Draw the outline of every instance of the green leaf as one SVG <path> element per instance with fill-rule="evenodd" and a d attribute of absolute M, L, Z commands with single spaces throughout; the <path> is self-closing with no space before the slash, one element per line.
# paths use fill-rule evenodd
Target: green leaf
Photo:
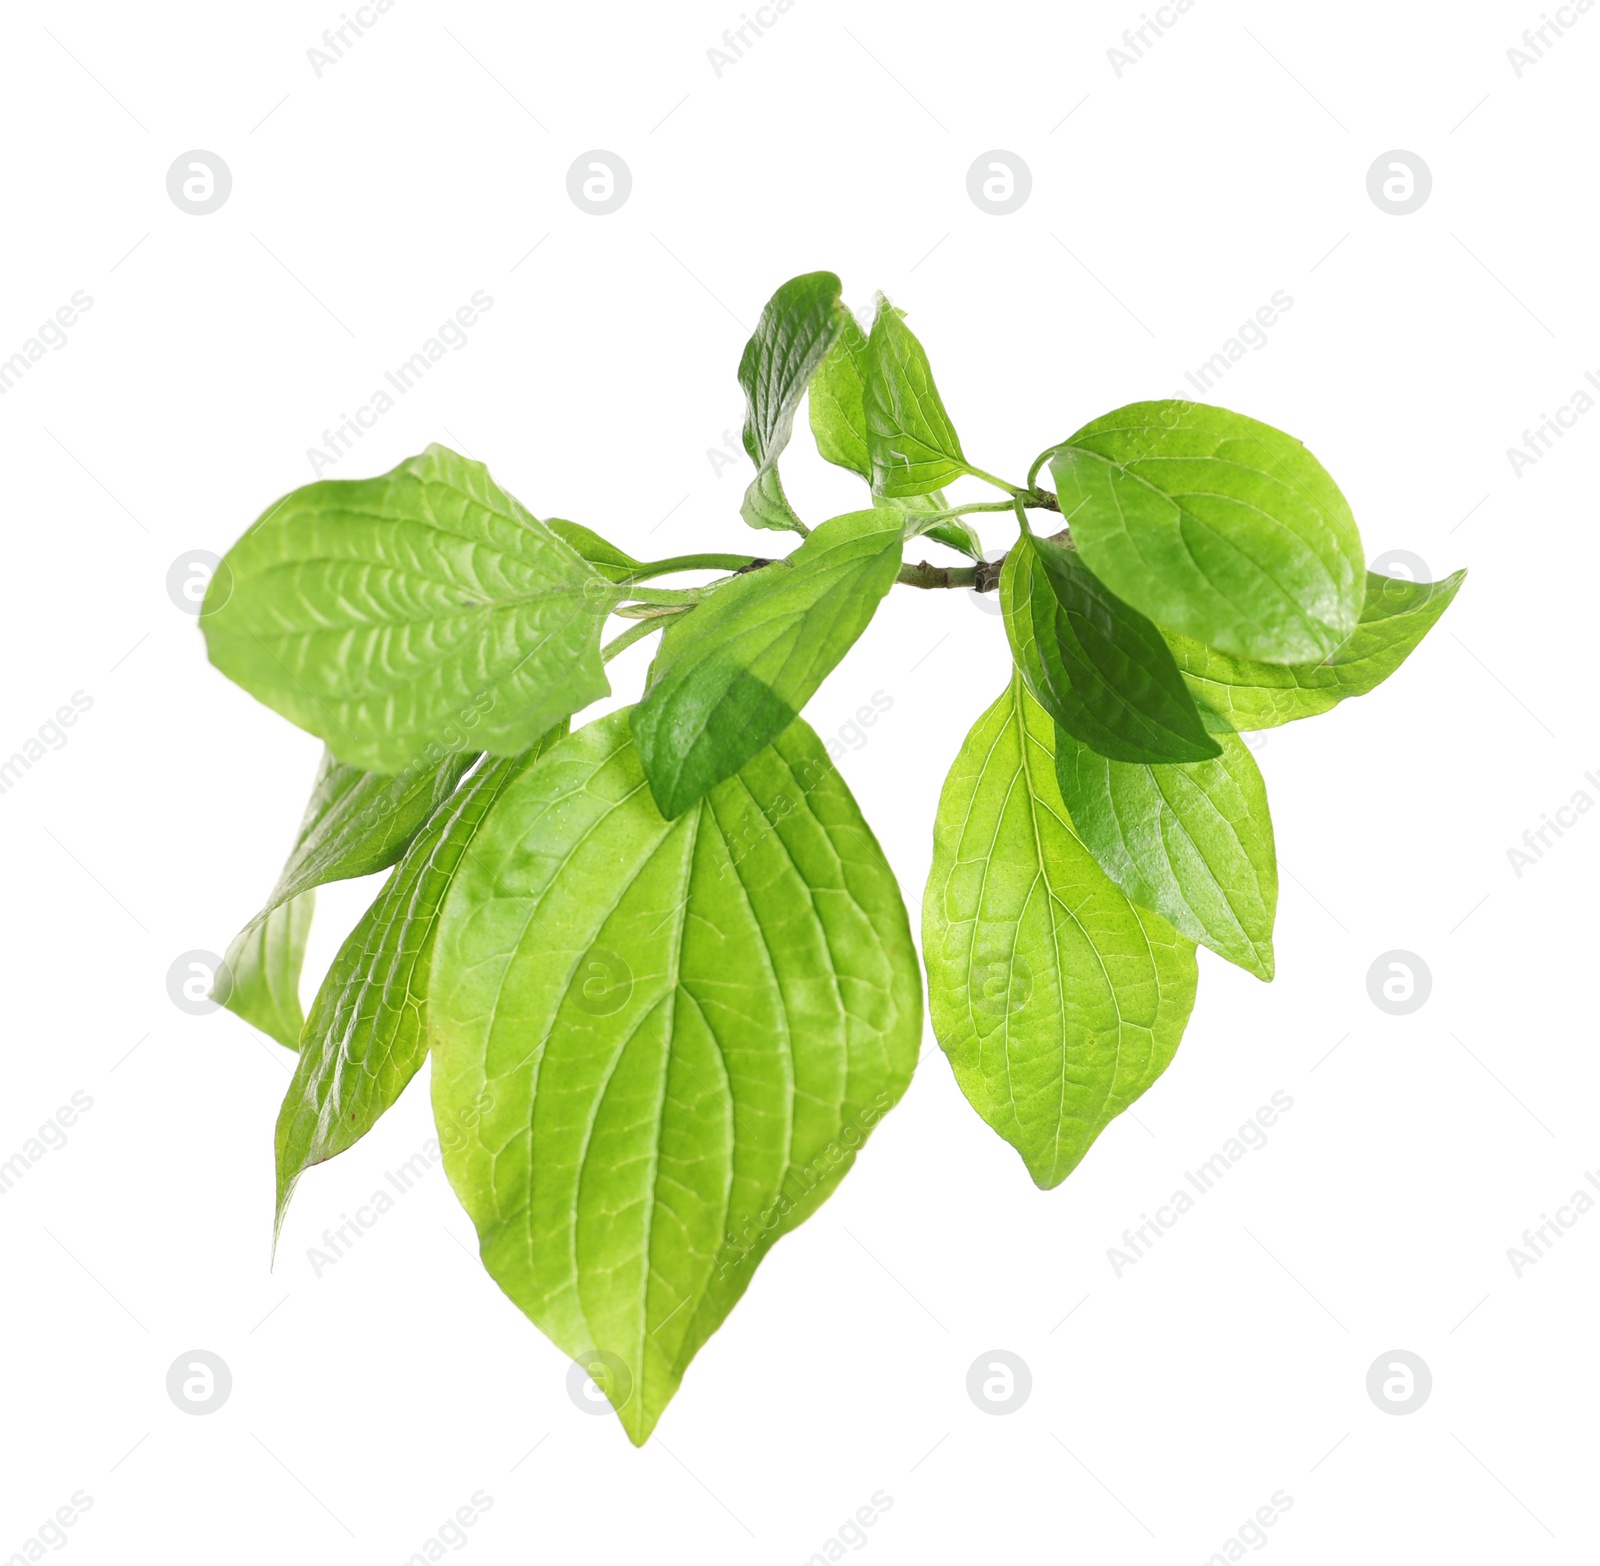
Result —
<path fill-rule="evenodd" d="M 642 568 L 642 563 L 585 526 L 561 518 L 548 518 L 545 524 L 569 545 L 592 567 L 609 581 L 623 583 Z"/>
<path fill-rule="evenodd" d="M 867 340 L 850 309 L 840 304 L 840 332 L 810 384 L 809 414 L 812 431 L 820 454 L 830 462 L 854 471 L 871 483 L 872 464 L 868 449 L 864 400 L 867 370 Z M 974 560 L 983 558 L 983 546 L 974 529 L 962 519 L 956 518 L 907 531 L 907 539 L 924 533 Z M 875 497 L 875 503 L 912 513 L 945 510 L 949 503 L 937 488 L 925 494 L 902 497 Z"/>
<path fill-rule="evenodd" d="M 375 773 L 344 765 L 325 749 L 297 837 L 279 880 L 258 917 L 300 892 L 333 881 L 371 874 L 392 866 L 477 759 L 473 753 L 452 753 L 432 761 L 425 760 L 397 775 Z"/>
<path fill-rule="evenodd" d="M 853 313 L 842 303 L 835 307 L 838 320 L 835 340 L 814 375 L 809 390 L 809 420 L 818 451 L 827 461 L 855 472 L 870 482 L 873 470 L 868 450 L 864 402 L 867 374 L 867 339 Z"/>
<path fill-rule="evenodd" d="M 908 922 L 891 870 L 817 737 L 802 720 L 685 814 L 669 822 L 653 807 L 623 709 L 566 739 L 502 794 L 458 868 L 443 910 L 430 1001 L 435 1115 L 463 1135 L 445 1142 L 445 1169 L 479 1233 L 483 1262 L 502 1288 L 560 1348 L 586 1366 L 605 1366 L 603 1384 L 635 1444 L 646 1439 L 693 1357 L 740 1297 L 769 1245 L 808 1216 L 837 1184 L 869 1130 L 908 1086 L 921 1038 L 920 986 Z"/>
<path fill-rule="evenodd" d="M 809 530 L 795 512 L 784 491 L 777 467 L 762 468 L 749 485 L 741 502 L 741 515 L 750 526 L 763 529 L 792 531 L 803 535 Z"/>
<path fill-rule="evenodd" d="M 398 772 L 423 755 L 470 750 L 516 755 L 558 721 L 609 692 L 598 648 L 601 625 L 622 593 L 565 541 L 496 486 L 484 467 L 438 445 L 380 477 L 358 481 L 327 480 L 298 489 L 273 506 L 229 552 L 208 589 L 201 620 L 213 664 L 269 706 L 320 737 L 346 764 L 380 772 Z"/>
<path fill-rule="evenodd" d="M 922 496 L 969 472 L 959 441 L 935 385 L 927 356 L 919 341 L 903 323 L 903 313 L 881 296 L 866 348 L 866 382 L 862 403 L 873 493 L 889 497 Z"/>
<path fill-rule="evenodd" d="M 1273 978 L 1272 934 L 1278 887 L 1274 840 L 1264 783 L 1252 755 L 1236 734 L 1223 735 L 1219 758 L 1186 765 L 1149 766 L 1112 761 L 1063 733 L 1057 735 L 1057 778 L 1074 831 L 1130 900 L 1163 916 L 1179 932 L 1262 979 Z"/>
<path fill-rule="evenodd" d="M 295 1184 L 304 1170 L 353 1146 L 398 1098 L 428 1053 L 427 1003 L 438 914 L 455 868 L 496 799 L 566 732 L 565 721 L 519 758 L 490 759 L 430 817 L 334 959 L 301 1033 L 301 1056 L 278 1117 L 276 1130 L 277 1224 L 281 1222 Z"/>
<path fill-rule="evenodd" d="M 1364 695 L 1383 682 L 1403 663 L 1453 600 L 1467 573 L 1464 569 L 1437 583 L 1417 583 L 1368 572 L 1361 620 L 1355 632 L 1322 663 L 1284 666 L 1233 658 L 1185 637 L 1169 634 L 1166 638 L 1192 692 L 1203 705 L 1218 714 L 1212 725 L 1218 729 L 1257 730 L 1320 714 L 1348 698 Z"/>
<path fill-rule="evenodd" d="M 224 958 L 224 971 L 213 993 L 231 1011 L 284 1046 L 296 1050 L 304 1020 L 298 988 L 316 895 L 308 890 L 275 907 L 264 917 L 251 923 L 232 941 Z"/>
<path fill-rule="evenodd" d="M 1114 593 L 1159 624 L 1239 657 L 1280 664 L 1319 660 L 1333 651 L 1354 630 L 1361 608 L 1364 558 L 1358 532 L 1344 498 L 1328 474 L 1299 441 L 1267 425 L 1223 409 L 1183 401 L 1134 403 L 1089 423 L 1053 452 L 1051 463 L 1061 508 L 1083 559 Z"/>
<path fill-rule="evenodd" d="M 633 730 L 656 803 L 667 817 L 677 816 L 783 732 L 863 631 L 897 575 L 900 563 L 901 517 L 877 507 L 823 522 L 789 557 L 738 577 L 666 627 L 645 695 L 633 714 Z"/>
<path fill-rule="evenodd" d="M 1190 1013 L 1196 989 L 1195 946 L 1158 916 L 1129 902 L 1073 831 L 1055 779 L 1055 725 L 1014 674 L 1010 687 L 971 730 L 944 785 L 935 822 L 934 855 L 922 913 L 932 1026 L 963 1092 L 987 1123 L 1018 1150 L 1037 1186 L 1052 1188 L 1072 1172 L 1103 1128 L 1141 1095 L 1170 1063 Z"/>
<path fill-rule="evenodd" d="M 969 559 L 976 561 L 984 558 L 982 542 L 974 528 L 962 519 L 956 518 L 937 523 L 923 530 L 927 536 L 938 541 L 955 550 Z"/>
<path fill-rule="evenodd" d="M 238 1002 L 219 993 L 216 998 L 279 1041 L 296 1048 L 302 1019 L 298 989 L 306 937 L 312 915 L 311 889 L 328 882 L 371 874 L 393 864 L 476 758 L 458 753 L 420 764 L 395 777 L 346 766 L 325 749 L 295 843 L 266 903 L 232 941 L 225 963 L 253 975 L 239 988 L 240 974 L 232 974 Z M 304 905 L 291 920 L 284 908 L 297 900 Z"/>
<path fill-rule="evenodd" d="M 768 302 L 742 356 L 737 376 L 748 400 L 742 443 L 758 469 L 741 506 L 742 516 L 754 527 L 806 532 L 783 493 L 775 464 L 791 438 L 794 413 L 841 327 L 839 278 L 828 271 L 797 276 L 782 285 Z"/>
<path fill-rule="evenodd" d="M 1160 633 L 1150 621 L 1113 595 L 1068 545 L 1023 532 L 1008 553 L 1000 577 L 1001 604 L 1015 661 L 1032 695 L 1068 734 L 1119 762 L 1172 763 L 1201 760 L 1219 753 Z"/>
<path fill-rule="evenodd" d="M 909 541 L 915 537 L 928 536 L 974 561 L 984 559 L 983 543 L 975 530 L 963 517 L 956 517 L 937 522 L 926 521 L 926 514 L 949 508 L 949 504 L 942 491 L 935 490 L 926 497 L 894 499 L 880 496 L 875 502 L 878 506 L 900 510 L 905 516 L 904 540 Z"/>

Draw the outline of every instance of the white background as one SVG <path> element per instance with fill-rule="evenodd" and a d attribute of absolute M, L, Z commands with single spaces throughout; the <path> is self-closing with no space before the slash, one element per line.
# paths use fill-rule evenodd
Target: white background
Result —
<path fill-rule="evenodd" d="M 1519 79 L 1507 57 L 1537 6 L 1349 4 L 1334 10 L 1201 0 L 1120 77 L 1107 58 L 1139 4 L 924 6 L 799 1 L 720 77 L 707 58 L 739 6 L 396 4 L 320 79 L 307 59 L 339 5 L 65 7 L 22 2 L 0 21 L 5 232 L 0 358 L 81 288 L 94 306 L 0 402 L 6 492 L 3 756 L 81 690 L 93 707 L 0 801 L 8 1012 L 0 1161 L 79 1090 L 94 1107 L 0 1199 L 0 1560 L 81 1489 L 93 1502 L 59 1545 L 73 1561 L 405 1562 L 479 1489 L 493 1498 L 461 1552 L 478 1561 L 806 1562 L 880 1489 L 894 1502 L 857 1546 L 873 1560 L 1204 1562 L 1277 1490 L 1293 1499 L 1260 1548 L 1281 1562 L 1594 1560 L 1597 1212 L 1518 1278 L 1505 1253 L 1600 1168 L 1593 1017 L 1599 817 L 1588 815 L 1518 878 L 1506 852 L 1600 770 L 1593 677 L 1597 411 L 1518 477 L 1505 453 L 1597 372 L 1593 147 L 1600 11 L 1586 13 Z M 1043 1193 L 962 1100 L 930 1033 L 918 1078 L 831 1202 L 771 1256 L 642 1451 L 568 1400 L 565 1359 L 497 1291 L 438 1169 L 320 1278 L 305 1254 L 432 1134 L 422 1080 L 364 1143 L 303 1182 L 271 1272 L 271 1132 L 290 1057 L 227 1013 L 186 1016 L 165 988 L 179 953 L 222 949 L 271 884 L 296 825 L 320 747 L 220 678 L 164 584 L 174 560 L 227 546 L 277 495 L 312 478 L 306 451 L 479 288 L 494 304 L 451 355 L 331 471 L 373 475 L 437 438 L 479 457 L 533 511 L 581 519 L 639 555 L 763 547 L 737 518 L 744 465 L 717 472 L 707 454 L 743 415 L 734 370 L 748 328 L 779 281 L 827 266 L 859 308 L 886 289 L 922 337 L 969 455 L 1006 476 L 1102 410 L 1170 394 L 1278 289 L 1294 304 L 1212 397 L 1305 438 L 1347 492 L 1369 547 L 1473 572 L 1455 607 L 1401 672 L 1370 697 L 1264 737 L 1284 882 L 1270 988 L 1204 954 L 1195 1016 L 1173 1067 L 1056 1192 Z M 897 591 L 808 712 L 827 738 L 878 690 L 893 707 L 842 765 L 918 913 L 939 780 L 1008 665 L 1001 622 L 966 595 Z M 1116 1277 L 1106 1252 L 1279 1089 L 1294 1109 L 1146 1258 Z M 816 461 L 802 423 L 786 472 L 799 509 L 815 519 L 860 503 L 852 477 Z M 620 212 L 596 218 L 567 197 L 568 166 L 595 147 L 626 160 L 634 189 Z M 967 1367 L 996 1347 L 1027 1361 L 1034 1390 L 1015 1414 L 986 1415 L 966 1395 Z M 234 179 L 227 204 L 198 218 L 168 199 L 166 171 L 189 148 L 220 154 Z M 968 199 L 967 168 L 991 148 L 1026 161 L 1034 188 L 1020 212 L 996 218 Z M 1421 1355 L 1434 1379 L 1426 1405 L 1397 1418 L 1367 1396 L 1368 1365 L 1393 1348 Z M 198 1418 L 168 1400 L 167 1366 L 200 1347 L 232 1368 L 229 1402 Z M 1395 148 L 1431 167 L 1431 199 L 1401 218 L 1368 199 L 1367 168 Z M 1396 947 L 1425 959 L 1431 998 L 1398 1018 L 1368 999 L 1368 967 Z M 306 994 L 373 887 L 321 893 Z M 618 701 L 636 696 L 648 650 L 613 664 Z"/>

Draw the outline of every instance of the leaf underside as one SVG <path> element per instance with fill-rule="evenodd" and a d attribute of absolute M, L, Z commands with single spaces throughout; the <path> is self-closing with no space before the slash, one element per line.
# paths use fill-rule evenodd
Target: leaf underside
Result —
<path fill-rule="evenodd" d="M 817 369 L 828 352 L 840 328 L 840 279 L 830 272 L 816 272 L 796 277 L 783 284 L 769 301 L 742 356 L 737 377 L 746 394 L 747 412 L 742 434 L 744 448 L 758 469 L 740 507 L 745 520 L 754 527 L 806 532 L 784 494 L 775 464 L 791 438 L 794 415 Z"/>
<path fill-rule="evenodd" d="M 599 652 L 600 627 L 623 591 L 585 561 L 575 549 L 498 487 L 482 465 L 434 445 L 378 479 L 319 481 L 285 496 L 230 550 L 209 588 L 200 618 L 213 664 L 267 705 L 322 738 L 340 760 L 363 769 L 391 773 L 462 750 L 517 755 L 557 722 L 609 692 Z"/>

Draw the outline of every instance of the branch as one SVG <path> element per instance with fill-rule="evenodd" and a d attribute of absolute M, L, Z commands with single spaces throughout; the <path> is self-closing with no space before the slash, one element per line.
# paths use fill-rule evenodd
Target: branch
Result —
<path fill-rule="evenodd" d="M 992 561 L 980 561 L 969 567 L 936 567 L 925 561 L 902 565 L 896 579 L 897 583 L 923 589 L 942 589 L 965 588 L 981 593 L 996 591 L 1006 554 Z M 1071 548 L 1070 528 L 1066 528 L 1049 537 Z"/>

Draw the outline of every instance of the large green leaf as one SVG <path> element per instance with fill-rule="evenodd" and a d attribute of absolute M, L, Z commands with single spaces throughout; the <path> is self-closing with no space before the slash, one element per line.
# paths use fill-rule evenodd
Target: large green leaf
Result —
<path fill-rule="evenodd" d="M 454 869 L 497 797 L 567 731 L 565 721 L 528 752 L 516 758 L 490 759 L 432 815 L 332 962 L 301 1035 L 301 1056 L 276 1125 L 277 1220 L 280 1225 L 294 1186 L 303 1171 L 342 1152 L 359 1140 L 398 1098 L 425 1058 L 428 1047 L 426 1018 L 432 956 L 440 909 Z"/>
<path fill-rule="evenodd" d="M 1368 572 L 1361 620 L 1353 634 L 1323 662 L 1288 666 L 1234 658 L 1196 641 L 1169 633 L 1166 639 L 1192 691 L 1203 706 L 1218 714 L 1211 726 L 1217 729 L 1255 730 L 1321 714 L 1347 698 L 1365 695 L 1390 676 L 1406 659 L 1451 603 L 1467 573 L 1464 569 L 1439 582 L 1418 583 Z"/>
<path fill-rule="evenodd" d="M 1054 723 L 1015 674 L 1009 688 L 972 728 L 945 782 L 935 823 L 933 860 L 922 913 L 932 1026 L 963 1092 L 987 1123 L 1018 1150 L 1036 1184 L 1052 1188 L 1072 1172 L 1103 1128 L 1144 1093 L 1170 1062 L 1190 1013 L 1196 990 L 1195 946 L 1156 915 L 1129 902 L 1073 831 L 1056 781 Z"/>
<path fill-rule="evenodd" d="M 1013 656 L 1030 692 L 1068 734 L 1119 762 L 1179 763 L 1216 756 L 1219 752 L 1158 628 L 1110 592 L 1068 545 L 1023 532 L 1006 556 L 998 588 Z"/>
<path fill-rule="evenodd" d="M 955 431 L 936 388 L 927 356 L 920 342 L 904 324 L 902 313 L 880 295 L 865 354 L 866 382 L 863 394 L 865 438 L 874 493 L 888 497 L 924 496 L 970 471 Z"/>
<path fill-rule="evenodd" d="M 694 1355 L 737 1301 L 769 1246 L 811 1213 L 840 1180 L 872 1125 L 905 1091 L 922 1033 L 920 987 L 906 915 L 889 866 L 816 736 L 802 720 L 684 815 L 667 821 L 651 802 L 624 709 L 575 732 L 502 794 L 456 872 L 443 912 L 430 1001 L 434 1108 L 442 1126 L 471 1126 L 445 1144 L 445 1168 L 478 1230 L 485 1265 L 509 1296 L 570 1356 L 607 1369 L 602 1382 L 635 1444 L 647 1438 Z"/>
<path fill-rule="evenodd" d="M 767 303 L 740 360 L 738 377 L 748 400 L 742 443 L 758 470 L 740 507 L 745 520 L 755 527 L 806 532 L 783 493 L 776 463 L 791 438 L 794 413 L 841 327 L 840 279 L 826 271 L 801 275 L 783 284 Z"/>
<path fill-rule="evenodd" d="M 867 365 L 867 339 L 848 307 L 838 305 L 841 323 L 838 336 L 812 379 L 809 395 L 809 418 L 819 452 L 826 460 L 854 471 L 872 483 L 872 462 L 868 451 L 865 408 Z M 973 559 L 983 558 L 983 545 L 971 525 L 959 517 L 936 523 L 908 527 L 907 538 L 924 534 Z M 927 513 L 947 509 L 948 502 L 937 488 L 924 494 L 904 497 L 875 496 L 875 503 L 914 513 Z"/>
<path fill-rule="evenodd" d="M 299 985 L 316 893 L 306 891 L 276 906 L 246 927 L 230 945 L 224 959 L 224 972 L 212 992 L 230 1011 L 290 1049 L 296 1049 L 304 1020 Z"/>
<path fill-rule="evenodd" d="M 634 712 L 633 725 L 643 767 L 660 810 L 676 817 L 782 733 L 863 631 L 899 572 L 902 517 L 879 507 L 831 519 L 813 531 L 789 557 L 735 578 L 666 628 L 645 695 Z"/>
<path fill-rule="evenodd" d="M 1220 757 L 1186 765 L 1147 766 L 1110 760 L 1064 733 L 1057 735 L 1057 777 L 1072 826 L 1106 872 L 1131 900 L 1160 914 L 1181 933 L 1266 981 L 1274 975 L 1272 936 L 1278 886 L 1274 841 L 1264 782 L 1249 750 L 1235 734 L 1222 735 Z"/>
<path fill-rule="evenodd" d="M 201 618 L 213 664 L 269 706 L 324 739 L 341 761 L 378 772 L 397 772 L 424 755 L 470 750 L 516 755 L 561 719 L 609 692 L 598 648 L 601 625 L 623 591 L 586 563 L 575 549 L 496 486 L 484 467 L 438 445 L 378 478 L 314 482 L 282 498 L 230 550 L 209 587 Z"/>
<path fill-rule="evenodd" d="M 1236 656 L 1282 664 L 1315 661 L 1331 653 L 1355 628 L 1362 604 L 1364 560 L 1359 534 L 1344 498 L 1329 475 L 1299 441 L 1267 425 L 1217 407 L 1176 401 L 1131 404 L 1086 425 L 1051 455 L 1059 502 L 1084 560 L 1117 595 L 1159 624 Z"/>

